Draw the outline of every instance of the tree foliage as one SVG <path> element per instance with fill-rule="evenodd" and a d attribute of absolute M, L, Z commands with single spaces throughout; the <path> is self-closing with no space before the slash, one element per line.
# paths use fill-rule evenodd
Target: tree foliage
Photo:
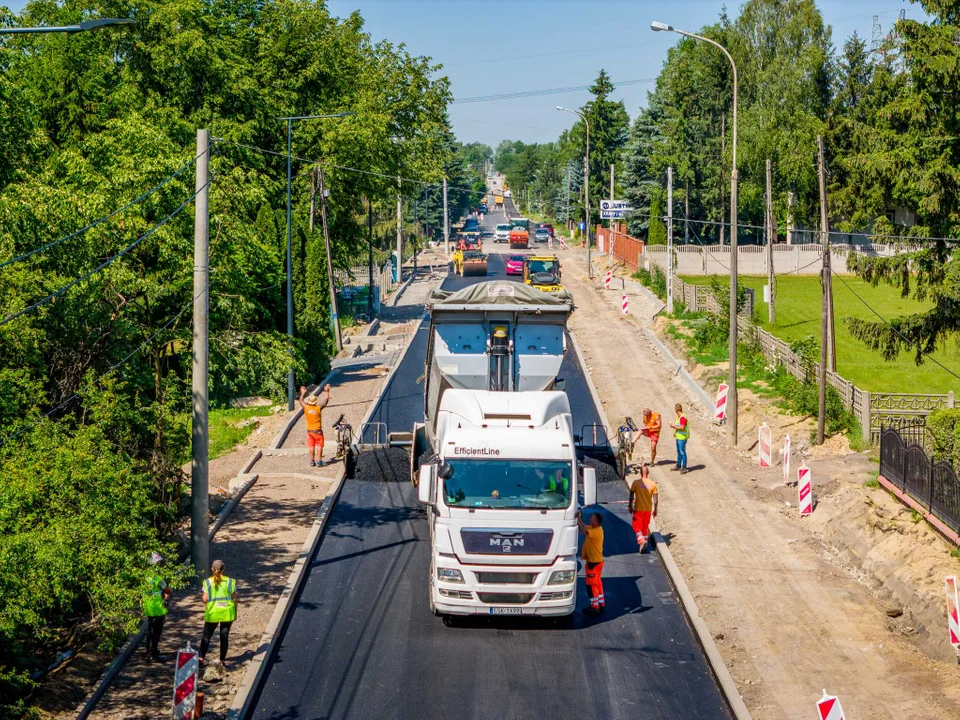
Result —
<path fill-rule="evenodd" d="M 30 686 L 27 675 L 69 645 L 77 645 L 93 634 L 116 639 L 134 623 L 148 551 L 177 555 L 169 541 L 180 512 L 181 465 L 189 446 L 195 135 L 206 127 L 216 139 L 210 159 L 210 395 L 215 404 L 246 393 L 283 397 L 290 363 L 305 382 L 325 370 L 331 348 L 326 259 L 319 221 L 310 229 L 313 166 L 324 167 L 334 265 L 342 269 L 367 256 L 366 201 L 384 227 L 395 211 L 398 176 L 408 208 L 421 189 L 448 176 L 459 185 L 476 186 L 475 166 L 490 148 L 458 146 L 448 124 L 449 83 L 430 60 L 367 35 L 360 14 L 335 19 L 321 0 L 199 2 L 195 0 L 69 1 L 33 0 L 20 15 L 0 13 L 0 24 L 64 26 L 92 16 L 132 16 L 135 25 L 73 35 L 4 35 L 0 41 L 0 264 L 0 321 L 73 284 L 68 290 L 0 327 L 0 694 L 4 702 L 21 703 Z M 349 118 L 297 122 L 293 127 L 293 175 L 294 337 L 292 359 L 285 333 L 285 124 L 279 117 L 353 111 Z M 68 240 L 13 261 L 106 216 L 142 195 L 141 200 Z M 373 236 L 378 251 L 392 241 L 391 231 Z M 459 208 L 471 198 L 457 190 L 453 203 Z"/>

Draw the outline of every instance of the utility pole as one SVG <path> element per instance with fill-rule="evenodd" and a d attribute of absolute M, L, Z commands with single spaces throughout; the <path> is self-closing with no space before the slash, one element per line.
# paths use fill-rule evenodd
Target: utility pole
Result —
<path fill-rule="evenodd" d="M 368 316 L 372 322 L 374 311 L 374 264 L 373 241 L 373 222 L 372 201 L 369 197 L 367 201 L 368 209 Z"/>
<path fill-rule="evenodd" d="M 766 215 L 767 249 L 767 262 L 769 295 L 768 308 L 768 321 L 772 327 L 775 323 L 775 275 L 773 245 L 776 235 L 776 228 L 774 220 L 772 205 L 772 174 L 771 159 L 766 159 Z"/>
<path fill-rule="evenodd" d="M 199 129 L 197 135 L 194 265 L 193 294 L 192 411 L 191 514 L 191 556 L 195 569 L 202 575 L 210 566 L 208 517 L 209 509 L 209 438 L 208 427 L 209 399 L 209 324 L 209 176 L 210 134 L 208 129 Z"/>
<path fill-rule="evenodd" d="M 725 190 L 724 163 L 725 151 L 725 112 L 721 117 L 721 151 L 720 174 L 720 197 L 721 211 L 719 229 L 719 245 L 722 246 L 725 244 L 725 227 L 724 222 Z"/>
<path fill-rule="evenodd" d="M 826 376 L 828 360 L 829 328 L 828 310 L 830 274 L 829 232 L 827 206 L 824 153 L 822 136 L 818 136 L 818 163 L 820 206 L 820 218 L 823 253 L 823 264 L 821 276 L 823 289 L 822 294 L 822 313 L 821 344 L 819 374 L 819 393 L 817 439 L 818 444 L 823 444 L 825 435 Z"/>
<path fill-rule="evenodd" d="M 402 201 L 401 180 L 398 175 L 397 181 L 398 185 L 397 206 L 396 218 L 397 222 L 396 235 L 396 281 L 398 284 L 402 282 Z"/>
<path fill-rule="evenodd" d="M 571 167 L 568 161 L 566 171 L 565 205 L 566 209 L 565 214 L 565 221 L 569 232 L 571 230 L 570 219 L 570 183 Z"/>
<path fill-rule="evenodd" d="M 343 348 L 341 330 L 339 319 L 335 282 L 332 264 L 332 255 L 328 229 L 327 212 L 327 195 L 325 187 L 324 175 L 322 167 L 319 171 L 319 187 L 321 198 L 321 216 L 327 263 L 327 269 L 331 308 L 331 316 L 334 327 L 336 346 L 337 352 Z"/>
<path fill-rule="evenodd" d="M 672 167 L 668 165 L 667 172 L 667 272 L 666 288 L 667 296 L 667 312 L 671 314 L 674 310 L 673 293 L 673 195 L 673 178 Z"/>
<path fill-rule="evenodd" d="M 685 245 L 689 244 L 689 207 L 690 185 L 689 179 L 687 179 L 685 189 L 685 197 L 684 195 L 685 205 L 684 230 L 684 243 Z"/>
<path fill-rule="evenodd" d="M 613 263 L 614 237 L 614 222 L 612 218 L 608 222 L 609 229 L 608 238 L 609 247 L 608 248 L 608 266 L 612 271 Z M 611 200 L 615 199 L 615 192 L 614 188 L 615 180 L 615 167 L 614 163 L 610 163 L 610 198 Z"/>
<path fill-rule="evenodd" d="M 292 411 L 294 407 L 295 382 L 293 360 L 293 347 L 292 343 L 294 331 L 293 314 L 292 247 L 292 202 L 291 198 L 292 174 L 292 118 L 287 118 L 287 186 L 286 209 L 286 261 L 287 329 L 288 351 L 290 358 L 290 365 L 288 371 L 288 411 Z"/>
<path fill-rule="evenodd" d="M 443 178 L 443 222 L 444 226 L 443 230 L 444 244 L 444 250 L 446 255 L 449 256 L 450 252 L 449 245 L 449 228 L 448 205 L 448 194 L 447 179 Z"/>

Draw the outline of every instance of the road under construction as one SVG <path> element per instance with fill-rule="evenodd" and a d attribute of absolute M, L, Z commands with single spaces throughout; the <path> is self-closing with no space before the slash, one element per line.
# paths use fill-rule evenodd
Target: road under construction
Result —
<path fill-rule="evenodd" d="M 354 476 L 345 479 L 334 502 L 322 541 L 308 566 L 307 575 L 254 693 L 247 717 L 274 720 L 298 718 L 551 718 L 582 716 L 601 718 L 728 718 L 732 716 L 658 553 L 639 555 L 625 503 L 626 489 L 613 472 L 602 474 L 597 497 L 604 517 L 606 569 L 603 578 L 608 607 L 604 616 L 594 619 L 581 613 L 588 603 L 581 578 L 576 612 L 570 621 L 518 618 L 470 617 L 446 621 L 429 613 L 427 593 L 430 553 L 426 511 L 409 479 L 405 449 L 395 448 L 361 456 Z M 414 423 L 423 420 L 423 375 L 427 341 L 427 324 L 423 321 L 372 413 L 369 422 L 383 423 L 389 433 L 409 433 Z M 561 372 L 576 428 L 606 423 L 571 341 Z M 514 280 L 505 274 L 504 256 L 488 242 L 489 268 L 487 277 L 446 276 L 441 288 L 453 291 L 487 279 Z M 486 216 L 482 228 L 489 233 L 505 216 L 498 212 Z M 505 212 L 517 215 L 508 197 Z"/>

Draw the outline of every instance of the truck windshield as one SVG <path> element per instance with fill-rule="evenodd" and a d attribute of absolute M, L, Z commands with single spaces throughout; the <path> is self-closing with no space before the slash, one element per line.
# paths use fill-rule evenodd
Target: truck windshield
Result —
<path fill-rule="evenodd" d="M 558 264 L 556 260 L 529 260 L 529 269 L 531 274 L 547 273 L 556 276 L 558 268 Z"/>
<path fill-rule="evenodd" d="M 458 459 L 447 462 L 454 473 L 444 481 L 444 500 L 451 507 L 477 507 L 499 509 L 560 509 L 570 506 L 573 489 L 571 462 L 536 460 L 492 460 Z"/>

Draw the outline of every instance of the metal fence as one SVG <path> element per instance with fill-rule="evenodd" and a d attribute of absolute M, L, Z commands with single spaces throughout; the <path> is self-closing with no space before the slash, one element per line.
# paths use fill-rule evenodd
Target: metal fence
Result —
<path fill-rule="evenodd" d="M 916 501 L 935 517 L 955 532 L 960 533 L 960 479 L 951 463 L 936 458 L 929 449 L 923 424 L 915 421 L 898 426 L 885 426 L 880 432 L 880 474 Z"/>
<path fill-rule="evenodd" d="M 335 281 L 337 286 L 338 304 L 341 314 L 354 316 L 367 314 L 368 308 L 368 297 L 371 290 L 370 283 L 369 266 L 354 266 L 345 271 L 341 270 L 335 270 Z M 392 266 L 388 261 L 379 266 L 374 264 L 372 289 L 374 298 L 373 306 L 375 313 L 379 312 L 380 304 L 394 286 L 392 275 Z"/>

